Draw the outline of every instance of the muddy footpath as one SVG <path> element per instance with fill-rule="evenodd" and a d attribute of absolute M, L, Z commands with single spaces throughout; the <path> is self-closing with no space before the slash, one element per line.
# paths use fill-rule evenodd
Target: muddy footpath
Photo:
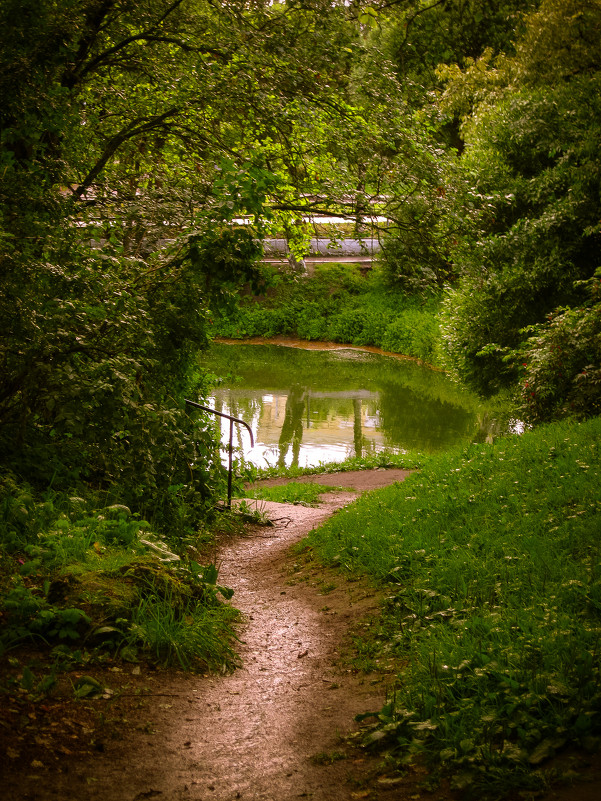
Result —
<path fill-rule="evenodd" d="M 5 746 L 2 758 L 0 794 L 1 800 L 130 801 L 151 798 L 168 801 L 233 801 L 283 801 L 305 797 L 319 801 L 374 797 L 364 784 L 372 768 L 369 758 L 340 739 L 357 727 L 353 720 L 357 713 L 379 709 L 386 697 L 386 676 L 361 675 L 338 663 L 349 627 L 378 610 L 374 591 L 361 582 L 348 582 L 333 571 L 324 585 L 324 572 L 303 564 L 289 549 L 313 528 L 356 498 L 359 492 L 404 479 L 405 472 L 393 470 L 319 477 L 320 483 L 347 484 L 349 490 L 324 494 L 319 508 L 256 502 L 275 526 L 250 526 L 244 535 L 223 542 L 218 556 L 221 583 L 235 590 L 233 602 L 243 615 L 238 648 L 243 665 L 230 675 L 193 676 L 175 671 L 149 671 L 136 665 L 111 668 L 113 673 L 97 679 L 112 686 L 116 699 L 105 704 L 104 712 L 95 711 L 103 701 L 62 705 L 62 719 L 57 719 L 58 708 L 50 702 L 27 711 L 34 736 L 6 739 L 7 730 L 0 729 Z"/>
<path fill-rule="evenodd" d="M 238 648 L 243 665 L 230 675 L 191 675 L 173 671 L 153 671 L 138 665 L 113 666 L 99 680 L 114 687 L 108 701 L 64 704 L 53 702 L 22 710 L 19 733 L 8 731 L 5 713 L 0 728 L 0 800 L 5 801 L 216 801 L 292 801 L 296 799 L 323 801 L 433 799 L 439 801 L 462 798 L 441 787 L 429 793 L 421 788 L 424 777 L 417 769 L 401 777 L 378 770 L 380 762 L 356 746 L 354 715 L 380 709 L 392 685 L 393 673 L 357 673 L 342 657 L 353 628 L 377 613 L 379 598 L 369 585 L 320 568 L 291 550 L 308 532 L 365 491 L 403 480 L 407 473 L 400 470 L 379 470 L 305 478 L 346 488 L 324 495 L 318 508 L 256 502 L 276 525 L 249 527 L 245 534 L 223 542 L 218 556 L 221 583 L 235 590 L 233 602 L 243 615 Z M 563 801 L 586 801 L 600 796 L 587 794 L 601 785 L 594 784 L 548 796 Z"/>

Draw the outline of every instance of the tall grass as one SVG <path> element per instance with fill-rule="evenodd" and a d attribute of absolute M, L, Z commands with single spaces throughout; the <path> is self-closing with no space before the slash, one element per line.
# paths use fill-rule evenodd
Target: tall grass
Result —
<path fill-rule="evenodd" d="M 601 439 L 601 419 L 581 424 L 560 423 L 487 445 L 473 445 L 458 453 L 430 458 L 422 472 L 411 475 L 404 483 L 366 495 L 309 536 L 309 542 L 324 560 L 368 574 L 391 589 L 383 614 L 382 652 L 405 657 L 395 696 L 379 714 L 373 739 L 384 743 L 398 755 L 420 751 L 442 769 L 452 767 L 458 787 L 492 794 L 545 782 L 541 767 L 556 751 L 570 744 L 596 749 L 601 743 Z"/>
<path fill-rule="evenodd" d="M 149 596 L 142 599 L 139 605 L 133 612 L 127 637 L 127 641 L 134 647 L 141 646 L 153 655 L 157 661 L 169 665 L 178 665 L 184 669 L 190 669 L 201 664 L 208 670 L 231 670 L 240 663 L 233 646 L 235 636 L 232 624 L 237 618 L 237 611 L 224 605 L 205 606 L 191 602 L 183 609 L 178 609 L 174 599 Z"/>

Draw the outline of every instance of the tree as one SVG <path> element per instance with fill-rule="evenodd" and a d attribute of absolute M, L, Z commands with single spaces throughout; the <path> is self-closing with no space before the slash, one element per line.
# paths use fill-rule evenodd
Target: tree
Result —
<path fill-rule="evenodd" d="M 256 266 L 267 194 L 296 181 L 290 166 L 290 100 L 298 105 L 298 115 L 313 108 L 344 117 L 348 110 L 335 97 L 345 82 L 344 61 L 331 56 L 350 36 L 341 9 L 319 1 L 248 5 L 243 2 L 215 4 L 201 0 L 1 0 L 2 61 L 0 75 L 2 146 L 0 157 L 1 290 L 0 303 L 2 385 L 0 389 L 1 449 L 4 467 L 41 488 L 67 489 L 79 481 L 96 488 L 117 488 L 131 503 L 155 510 L 163 505 L 170 485 L 188 485 L 191 475 L 209 497 L 220 469 L 215 444 L 207 433 L 199 458 L 181 402 L 185 391 L 203 392 L 203 383 L 194 368 L 194 353 L 207 342 L 206 320 L 211 299 L 227 299 L 239 282 L 260 280 Z M 255 226 L 235 226 L 235 217 L 250 213 Z"/>
<path fill-rule="evenodd" d="M 461 162 L 471 187 L 471 202 L 474 212 L 472 233 L 455 249 L 455 260 L 463 278 L 448 294 L 445 321 L 445 343 L 451 364 L 462 378 L 481 390 L 489 393 L 517 379 L 518 360 L 504 358 L 526 338 L 523 329 L 541 322 L 559 306 L 578 306 L 584 301 L 581 282 L 592 276 L 599 265 L 600 241 L 600 179 L 597 149 L 601 120 L 598 34 L 601 30 L 601 4 L 587 0 L 543 0 L 538 11 L 527 17 L 524 35 L 516 45 L 516 55 L 499 61 L 495 78 L 464 123 L 466 151 Z"/>
<path fill-rule="evenodd" d="M 527 329 L 528 338 L 519 348 L 517 355 L 520 360 L 520 388 L 519 397 L 523 413 L 526 419 L 532 422 L 546 422 L 568 416 L 583 418 L 599 415 L 601 411 L 601 270 L 597 270 L 596 275 L 584 283 L 590 296 L 580 306 L 569 308 L 560 308 L 549 314 L 545 322 Z"/>
<path fill-rule="evenodd" d="M 494 54 L 512 52 L 516 32 L 520 27 L 522 14 L 537 6 L 536 0 L 397 0 L 373 5 L 380 8 L 379 16 L 383 21 L 377 35 L 386 53 L 396 65 L 400 79 L 405 85 L 405 91 L 420 106 L 427 101 L 427 95 L 440 86 L 438 71 L 441 64 L 458 64 L 463 68 L 470 60 L 477 60 L 489 48 Z"/>
<path fill-rule="evenodd" d="M 411 292 L 439 291 L 444 283 L 457 277 L 451 252 L 464 227 L 462 207 L 464 203 L 463 183 L 457 172 L 457 155 L 463 148 L 458 114 L 441 109 L 435 99 L 442 86 L 441 67 L 455 64 L 457 70 L 486 53 L 495 54 L 512 48 L 512 39 L 522 11 L 533 4 L 508 0 L 496 0 L 492 3 L 481 0 L 399 0 L 399 2 L 374 4 L 372 22 L 366 40 L 375 64 L 388 64 L 397 86 L 395 94 L 398 99 L 390 105 L 402 114 L 410 146 L 395 154 L 382 183 L 382 192 L 391 198 L 384 207 L 389 223 L 382 244 L 382 261 L 389 280 Z"/>

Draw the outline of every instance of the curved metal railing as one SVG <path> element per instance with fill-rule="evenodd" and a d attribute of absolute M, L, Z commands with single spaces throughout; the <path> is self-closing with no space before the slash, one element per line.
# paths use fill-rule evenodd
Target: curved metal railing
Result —
<path fill-rule="evenodd" d="M 228 454 L 228 492 L 227 509 L 231 508 L 232 475 L 233 453 L 233 426 L 235 422 L 242 425 L 248 430 L 251 441 L 251 448 L 254 447 L 254 439 L 252 431 L 249 425 L 244 421 L 193 401 L 185 399 L 185 403 L 190 406 L 197 408 L 215 415 L 229 420 L 230 424 Z"/>

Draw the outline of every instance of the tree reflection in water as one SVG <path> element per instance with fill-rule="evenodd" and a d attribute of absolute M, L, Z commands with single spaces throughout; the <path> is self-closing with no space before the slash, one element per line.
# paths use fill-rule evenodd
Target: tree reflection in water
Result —
<path fill-rule="evenodd" d="M 292 446 L 292 460 L 291 465 L 295 467 L 299 465 L 300 448 L 303 434 L 303 418 L 305 406 L 305 398 L 306 390 L 299 384 L 293 384 L 287 397 L 284 421 L 279 440 L 279 448 L 278 467 L 286 467 L 286 457 L 291 444 Z"/>
<path fill-rule="evenodd" d="M 245 451 L 245 458 L 259 465 L 313 467 L 321 462 L 341 461 L 350 456 L 361 456 L 386 449 L 399 450 L 436 451 L 476 437 L 482 415 L 481 403 L 442 374 L 410 361 L 348 349 L 321 351 L 255 344 L 249 345 L 214 345 L 203 359 L 202 365 L 225 380 L 206 400 L 251 425 L 257 444 L 252 453 Z M 247 447 L 241 436 L 239 444 Z"/>

